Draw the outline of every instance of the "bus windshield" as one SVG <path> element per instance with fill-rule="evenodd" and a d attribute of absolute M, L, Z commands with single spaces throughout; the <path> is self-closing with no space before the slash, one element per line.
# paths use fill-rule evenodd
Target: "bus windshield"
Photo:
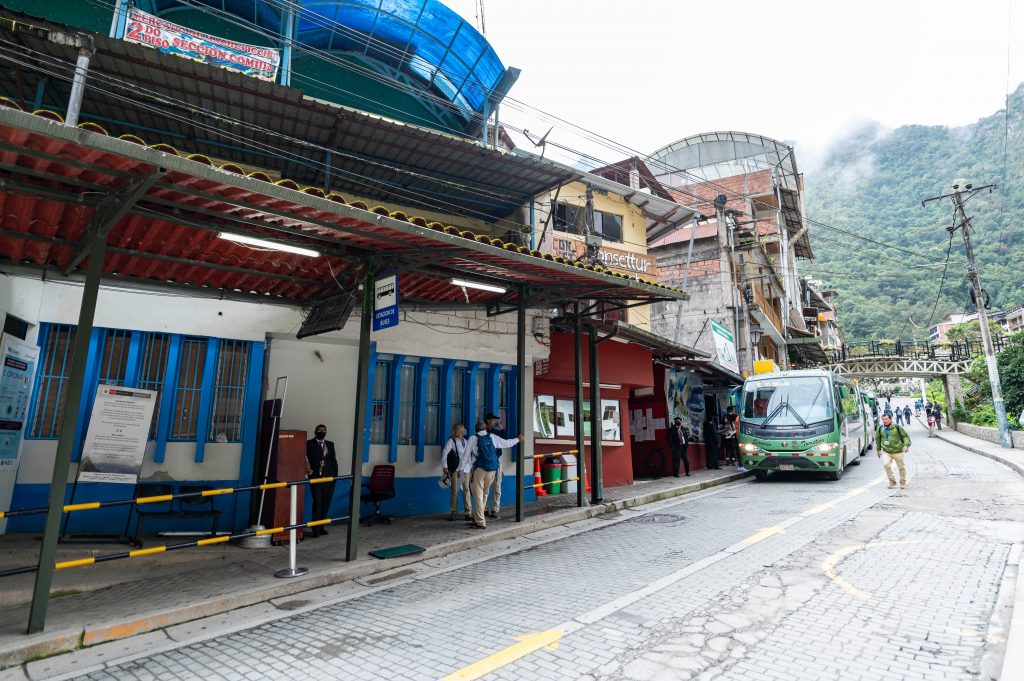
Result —
<path fill-rule="evenodd" d="M 833 406 L 833 396 L 827 379 L 822 377 L 787 377 L 785 378 L 748 381 L 744 387 L 741 417 L 743 421 L 764 426 L 804 426 L 832 419 L 834 415 Z"/>

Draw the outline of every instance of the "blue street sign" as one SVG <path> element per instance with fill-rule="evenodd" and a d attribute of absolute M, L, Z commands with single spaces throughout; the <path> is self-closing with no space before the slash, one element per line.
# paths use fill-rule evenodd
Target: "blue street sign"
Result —
<path fill-rule="evenodd" d="M 399 325 L 398 306 L 398 286 L 397 275 L 392 274 L 376 278 L 374 288 L 374 314 L 372 322 L 372 329 L 376 331 Z"/>

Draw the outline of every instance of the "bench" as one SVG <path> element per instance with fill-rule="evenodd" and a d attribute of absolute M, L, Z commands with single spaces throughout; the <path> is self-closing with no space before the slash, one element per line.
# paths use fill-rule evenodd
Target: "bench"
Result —
<path fill-rule="evenodd" d="M 179 494 L 195 494 L 193 496 L 141 505 L 136 504 L 132 507 L 138 518 L 135 531 L 131 538 L 131 543 L 139 547 L 143 547 L 142 534 L 146 520 L 163 520 L 193 518 L 208 518 L 212 520 L 210 532 L 211 537 L 217 534 L 221 512 L 215 508 L 212 496 L 201 496 L 201 492 L 213 489 L 209 486 L 187 486 L 180 487 Z M 174 494 L 174 486 L 167 484 L 145 484 L 138 487 L 137 497 L 165 496 Z"/>

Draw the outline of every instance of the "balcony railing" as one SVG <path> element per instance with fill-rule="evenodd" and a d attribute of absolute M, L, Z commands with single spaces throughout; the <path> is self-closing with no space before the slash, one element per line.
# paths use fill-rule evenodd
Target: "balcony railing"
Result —
<path fill-rule="evenodd" d="M 984 354 L 983 344 L 980 338 L 948 342 L 912 341 L 871 341 L 846 344 L 839 348 L 827 350 L 826 354 L 831 362 L 839 362 L 867 358 L 888 357 L 914 359 L 949 359 L 955 361 L 964 361 Z M 994 336 L 992 340 L 996 353 L 1007 347 L 1009 341 L 1007 336 Z"/>

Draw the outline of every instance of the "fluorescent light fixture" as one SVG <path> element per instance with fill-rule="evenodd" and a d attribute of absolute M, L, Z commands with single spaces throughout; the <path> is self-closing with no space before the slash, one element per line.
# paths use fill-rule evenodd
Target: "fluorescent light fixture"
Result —
<path fill-rule="evenodd" d="M 218 236 L 223 239 L 265 249 L 296 254 L 311 257 L 318 257 L 321 255 L 318 251 L 282 243 L 274 242 L 239 234 L 223 232 L 219 232 Z"/>
<path fill-rule="evenodd" d="M 477 282 L 456 278 L 451 278 L 450 283 L 454 285 L 466 288 L 471 288 L 500 294 L 505 293 L 507 289 L 503 287 L 494 285 Z"/>

